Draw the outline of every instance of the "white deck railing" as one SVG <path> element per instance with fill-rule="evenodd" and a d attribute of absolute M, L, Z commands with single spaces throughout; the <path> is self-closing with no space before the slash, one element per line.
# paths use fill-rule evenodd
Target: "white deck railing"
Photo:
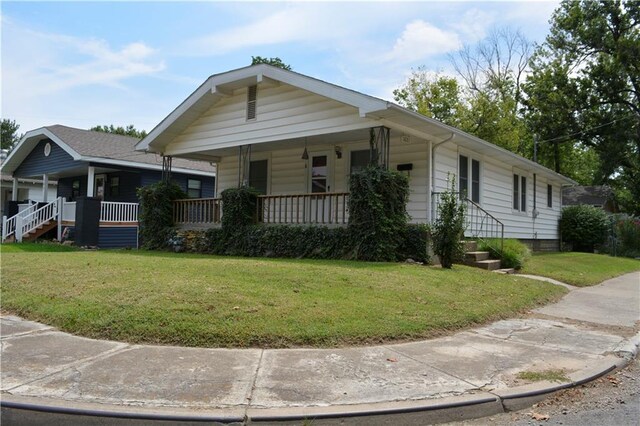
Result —
<path fill-rule="evenodd" d="M 108 202 L 103 201 L 101 204 L 100 222 L 138 222 L 138 203 Z"/>
<path fill-rule="evenodd" d="M 18 217 L 24 218 L 34 212 L 37 208 L 37 202 L 32 204 L 18 204 L 19 212 L 15 215 L 10 218 L 3 217 L 2 237 L 2 241 L 3 241 L 13 234 L 15 234 L 17 222 Z"/>
<path fill-rule="evenodd" d="M 59 198 L 47 204 L 24 216 L 16 215 L 16 241 L 21 242 L 24 235 L 38 228 L 47 222 L 57 218 L 59 208 L 62 204 L 62 198 Z"/>

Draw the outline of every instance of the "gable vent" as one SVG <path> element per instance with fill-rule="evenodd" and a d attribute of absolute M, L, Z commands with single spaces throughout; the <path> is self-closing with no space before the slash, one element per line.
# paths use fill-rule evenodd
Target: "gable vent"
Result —
<path fill-rule="evenodd" d="M 254 86 L 249 86 L 248 90 L 247 103 L 247 120 L 251 120 L 256 119 L 256 111 L 257 89 L 257 85 L 252 85 Z"/>

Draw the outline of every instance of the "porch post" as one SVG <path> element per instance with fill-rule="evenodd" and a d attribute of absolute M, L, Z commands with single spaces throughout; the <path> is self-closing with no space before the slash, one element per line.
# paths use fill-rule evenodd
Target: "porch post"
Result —
<path fill-rule="evenodd" d="M 48 200 L 48 176 L 47 174 L 43 174 L 42 181 L 42 200 L 43 202 L 47 202 Z"/>
<path fill-rule="evenodd" d="M 14 177 L 13 176 L 12 185 L 12 201 L 18 201 L 18 178 Z"/>
<path fill-rule="evenodd" d="M 57 240 L 60 244 L 61 241 L 62 235 L 62 225 L 63 213 L 64 203 L 67 199 L 60 197 L 58 198 L 57 199 Z"/>
<path fill-rule="evenodd" d="M 251 145 L 243 145 L 239 146 L 238 183 L 238 188 L 249 185 L 250 172 L 251 150 Z"/>
<path fill-rule="evenodd" d="M 87 188 L 87 197 L 93 197 L 94 195 L 95 172 L 95 168 L 94 166 L 90 166 L 88 167 Z"/>

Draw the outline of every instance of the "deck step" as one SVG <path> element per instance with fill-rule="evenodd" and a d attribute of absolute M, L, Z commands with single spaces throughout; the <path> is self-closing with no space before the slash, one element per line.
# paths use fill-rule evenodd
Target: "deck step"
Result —
<path fill-rule="evenodd" d="M 501 265 L 501 261 L 496 259 L 491 259 L 487 260 L 483 260 L 474 262 L 472 266 L 473 266 L 492 271 L 499 269 Z"/>
<path fill-rule="evenodd" d="M 475 241 L 463 241 L 464 247 L 464 251 L 467 252 L 473 252 L 477 251 L 477 242 Z"/>

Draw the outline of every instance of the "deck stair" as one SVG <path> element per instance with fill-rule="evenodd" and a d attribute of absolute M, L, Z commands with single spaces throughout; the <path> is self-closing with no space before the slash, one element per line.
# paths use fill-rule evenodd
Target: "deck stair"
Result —
<path fill-rule="evenodd" d="M 492 271 L 499 270 L 502 262 L 498 259 L 490 259 L 490 253 L 487 251 L 478 251 L 476 241 L 465 241 L 465 254 L 463 263 L 468 266 L 472 266 Z"/>
<path fill-rule="evenodd" d="M 43 223 L 38 226 L 23 236 L 23 242 L 31 242 L 37 239 L 37 238 L 53 229 L 57 226 L 57 220 L 51 220 Z"/>

